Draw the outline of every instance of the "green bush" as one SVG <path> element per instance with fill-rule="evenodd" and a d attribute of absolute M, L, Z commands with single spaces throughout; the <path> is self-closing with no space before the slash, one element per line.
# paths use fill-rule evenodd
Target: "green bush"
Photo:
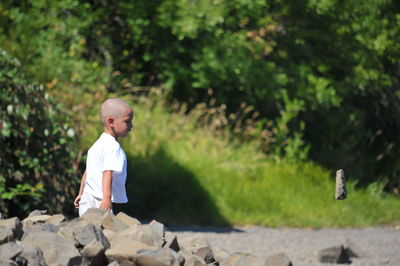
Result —
<path fill-rule="evenodd" d="M 206 100 L 211 87 L 218 104 L 225 104 L 228 112 L 234 113 L 243 102 L 253 106 L 275 137 L 267 152 L 281 158 L 285 157 L 295 161 L 313 160 L 331 169 L 344 168 L 351 178 L 364 186 L 377 181 L 386 184 L 385 188 L 399 193 L 400 159 L 400 124 L 397 118 L 400 112 L 400 96 L 397 89 L 400 83 L 398 67 L 399 49 L 399 3 L 393 0 L 366 0 L 359 4 L 334 0 L 317 1 L 313 0 L 264 1 L 258 0 L 198 0 L 116 1 L 111 4 L 103 0 L 80 1 L 72 0 L 46 1 L 23 1 L 3 0 L 0 4 L 0 46 L 22 60 L 24 69 L 30 77 L 51 89 L 51 93 L 60 96 L 84 133 L 83 116 L 96 100 L 96 95 L 105 91 L 121 93 L 133 87 L 163 86 L 172 92 L 172 97 L 193 106 Z"/>
<path fill-rule="evenodd" d="M 75 170 L 77 166 L 74 161 L 75 156 L 72 150 L 75 139 L 74 130 L 68 126 L 67 120 L 62 111 L 61 106 L 48 96 L 41 85 L 31 84 L 22 73 L 19 61 L 0 49 L 0 158 L 1 162 L 0 173 L 0 204 L 1 212 L 8 215 L 17 215 L 22 217 L 34 208 L 47 209 L 51 212 L 60 212 L 71 213 L 72 197 L 76 188 Z"/>

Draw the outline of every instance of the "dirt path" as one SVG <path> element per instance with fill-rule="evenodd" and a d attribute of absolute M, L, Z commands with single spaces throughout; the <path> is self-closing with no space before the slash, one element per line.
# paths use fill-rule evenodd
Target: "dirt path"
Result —
<path fill-rule="evenodd" d="M 361 258 L 352 258 L 352 265 L 385 265 L 400 266 L 400 228 L 384 227 L 361 228 L 339 229 L 331 229 L 327 228 L 316 230 L 285 228 L 275 229 L 252 226 L 250 227 L 218 228 L 219 227 L 172 227 L 167 229 L 178 235 L 178 239 L 194 235 L 203 236 L 207 238 L 211 246 L 217 246 L 225 249 L 230 252 L 247 252 L 260 257 L 281 253 L 286 253 L 290 258 L 295 266 L 300 265 L 336 265 L 334 264 L 324 264 L 318 263 L 316 256 L 317 251 L 326 247 L 343 243 L 346 237 L 359 252 L 364 254 Z"/>

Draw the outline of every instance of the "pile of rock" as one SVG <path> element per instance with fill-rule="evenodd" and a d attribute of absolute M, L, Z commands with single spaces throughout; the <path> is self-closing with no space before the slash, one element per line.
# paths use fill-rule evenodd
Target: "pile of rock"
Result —
<path fill-rule="evenodd" d="M 236 253 L 230 254 L 224 249 L 217 247 L 211 247 L 205 238 L 186 238 L 178 241 L 177 237 L 170 232 L 165 231 L 164 225 L 154 220 L 147 224 L 142 224 L 136 219 L 121 212 L 115 216 L 101 209 L 90 209 L 82 217 L 67 221 L 62 214 L 48 215 L 42 211 L 34 211 L 25 219 L 21 222 L 17 217 L 0 220 L 0 265 L 9 265 L 114 265 L 164 266 L 168 265 L 185 266 L 216 265 L 224 266 L 255 265 L 288 266 L 293 264 L 285 254 L 279 254 L 263 258 L 258 257 L 245 253 Z"/>

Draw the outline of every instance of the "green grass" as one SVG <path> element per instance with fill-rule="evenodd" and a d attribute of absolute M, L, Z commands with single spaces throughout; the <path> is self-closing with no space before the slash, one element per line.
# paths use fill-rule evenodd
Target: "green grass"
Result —
<path fill-rule="evenodd" d="M 160 101 L 151 97 L 145 101 L 134 104 L 135 114 L 134 122 L 135 128 L 129 137 L 121 142 L 128 156 L 129 165 L 127 186 L 130 202 L 122 209 L 129 214 L 144 219 L 156 219 L 168 224 L 235 225 L 252 224 L 276 227 L 284 226 L 299 227 L 342 227 L 365 226 L 400 223 L 400 199 L 392 196 L 383 196 L 360 189 L 355 189 L 351 182 L 348 186 L 348 199 L 341 201 L 334 200 L 334 173 L 311 162 L 300 163 L 278 162 L 269 158 L 259 151 L 254 141 L 242 144 L 217 134 L 214 130 L 206 126 L 200 127 L 196 125 L 197 113 L 185 115 L 181 112 L 172 112 Z"/>

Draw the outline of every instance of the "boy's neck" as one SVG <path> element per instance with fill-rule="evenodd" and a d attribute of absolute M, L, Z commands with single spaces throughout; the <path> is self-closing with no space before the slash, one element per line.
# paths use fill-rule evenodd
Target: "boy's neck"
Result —
<path fill-rule="evenodd" d="M 106 127 L 105 127 L 103 132 L 112 136 L 113 137 L 117 140 L 118 140 L 114 132 L 112 132 L 114 131 L 110 129 Z"/>

